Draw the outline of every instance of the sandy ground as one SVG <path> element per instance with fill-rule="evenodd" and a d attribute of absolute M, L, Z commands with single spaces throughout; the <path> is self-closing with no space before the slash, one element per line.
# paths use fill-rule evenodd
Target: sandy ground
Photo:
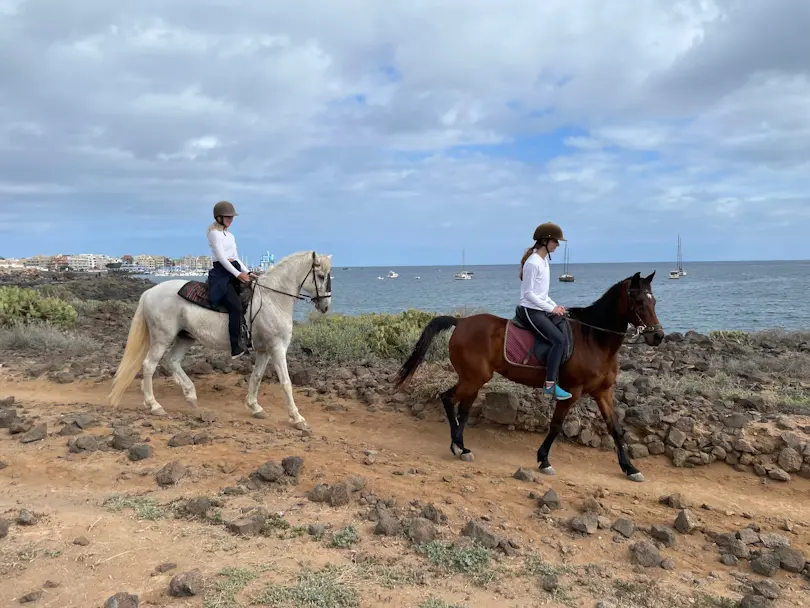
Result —
<path fill-rule="evenodd" d="M 313 428 L 309 437 L 288 425 L 280 387 L 266 380 L 259 398 L 270 418 L 256 421 L 242 404 L 246 388 L 241 375 L 231 374 L 196 381 L 201 410 L 214 415 L 212 422 L 199 421 L 170 379 L 155 380 L 155 394 L 170 416 L 156 419 L 145 411 L 135 382 L 118 410 L 105 404 L 109 383 L 78 382 L 65 385 L 0 376 L 0 398 L 13 395 L 29 420 L 48 423 L 49 438 L 24 445 L 4 428 L 0 433 L 0 460 L 8 464 L 0 472 L 0 516 L 11 523 L 9 535 L 0 540 L 0 606 L 16 605 L 26 593 L 43 590 L 32 606 L 97 607 L 118 591 L 140 595 L 141 606 L 244 606 L 270 581 L 290 583 L 303 562 L 318 567 L 330 562 L 356 570 L 359 554 L 370 554 L 424 575 L 424 580 L 386 587 L 371 577 L 356 576 L 351 582 L 360 592 L 362 606 L 419 606 L 430 597 L 465 606 L 596 606 L 600 600 L 617 607 L 665 604 L 606 594 L 617 587 L 612 578 L 656 583 L 696 606 L 735 605 L 688 600 L 695 593 L 741 599 L 745 580 L 761 581 L 745 559 L 732 568 L 719 563 L 720 551 L 703 532 L 677 536 L 677 544 L 660 552 L 675 561 L 673 571 L 632 565 L 628 545 L 647 536 L 638 531 L 630 541 L 618 543 L 610 529 L 586 536 L 570 531 L 563 521 L 576 514 L 585 499 L 598 496 L 610 521 L 627 516 L 639 526 L 661 524 L 672 526 L 678 511 L 658 502 L 661 496 L 680 492 L 708 532 L 734 532 L 754 522 L 764 531 L 788 536 L 792 547 L 810 556 L 810 481 L 794 477 L 789 484 L 761 480 L 722 464 L 692 469 L 676 469 L 662 456 L 636 461 L 648 481 L 637 485 L 623 478 L 613 453 L 557 442 L 550 457 L 559 475 L 527 482 L 512 478 L 517 467 L 536 468 L 535 453 L 542 436 L 481 426 L 468 429 L 465 439 L 477 458 L 469 464 L 450 455 L 448 426 L 437 411 L 422 422 L 399 412 L 373 412 L 357 402 L 317 401 L 297 392 L 297 405 Z M 396 497 L 398 505 L 433 503 L 447 515 L 448 523 L 439 527 L 443 539 L 454 540 L 469 519 L 478 519 L 519 546 L 518 556 L 498 555 L 495 566 L 510 571 L 482 589 L 463 575 L 438 574 L 404 539 L 372 535 L 374 524 L 358 517 L 365 508 L 356 502 L 337 508 L 307 500 L 307 492 L 318 483 L 336 483 L 353 476 L 365 477 L 368 489 L 382 499 Z M 223 500 L 222 519 L 230 521 L 257 504 L 281 514 L 294 526 L 323 523 L 335 530 L 351 523 L 360 533 L 361 542 L 350 549 L 332 548 L 305 533 L 293 538 L 239 537 L 219 525 L 170 517 L 154 520 L 136 518 L 130 508 L 115 512 L 102 504 L 113 494 L 140 495 L 164 504 L 179 498 L 207 496 Z M 69 454 L 68 437 L 57 435 L 60 415 L 91 411 L 101 423 L 84 433 L 110 437 L 113 424 L 128 422 L 154 449 L 153 457 L 132 463 L 124 450 Z M 301 456 L 305 463 L 298 483 L 279 489 L 261 489 L 234 496 L 220 494 L 269 460 L 278 461 L 287 456 Z M 561 576 L 559 591 L 545 592 L 540 576 L 513 574 L 533 551 L 556 566 L 600 565 L 604 580 L 583 584 L 582 578 Z M 210 592 L 220 570 L 226 566 L 248 567 L 259 574 L 229 603 Z M 810 606 L 808 583 L 800 575 L 780 571 L 773 579 L 782 588 L 778 606 Z M 194 597 L 176 598 L 167 593 L 172 576 L 199 567 L 210 589 Z M 189 474 L 173 487 L 161 488 L 153 474 L 173 459 L 189 467 Z M 563 509 L 543 517 L 529 493 L 542 494 L 551 487 L 559 494 Z M 213 441 L 207 444 L 168 448 L 168 439 L 179 432 L 207 433 Z M 34 512 L 39 520 L 29 527 L 14 523 L 20 508 Z M 174 562 L 178 568 L 153 576 L 156 565 Z M 374 463 L 364 463 L 366 449 L 378 452 Z M 344 404 L 345 412 L 324 406 Z M 82 535 L 90 544 L 73 544 Z"/>

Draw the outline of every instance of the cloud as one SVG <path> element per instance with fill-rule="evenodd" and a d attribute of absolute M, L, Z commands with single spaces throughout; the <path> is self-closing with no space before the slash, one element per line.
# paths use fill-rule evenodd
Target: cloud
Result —
<path fill-rule="evenodd" d="M 76 6 L 49 0 L 0 0 L 0 57 L 0 106 L 0 213 L 30 212 L 31 238 L 6 231 L 4 256 L 75 251 L 201 253 L 212 204 L 223 198 L 234 201 L 241 215 L 235 227 L 241 249 L 254 257 L 269 247 L 278 255 L 310 247 L 328 248 L 344 264 L 456 262 L 460 248 L 467 247 L 469 263 L 511 261 L 525 246 L 535 224 L 552 218 L 563 224 L 579 259 L 671 259 L 676 232 L 682 232 L 691 257 L 713 258 L 716 251 L 750 257 L 749 238 L 758 230 L 781 229 L 774 256 L 807 257 L 807 248 L 810 133 L 810 40 L 802 28 L 810 9 L 791 0 L 645 0 L 623 3 L 454 0 L 434 6 L 400 0 L 303 1 L 294 3 L 88 0 Z"/>

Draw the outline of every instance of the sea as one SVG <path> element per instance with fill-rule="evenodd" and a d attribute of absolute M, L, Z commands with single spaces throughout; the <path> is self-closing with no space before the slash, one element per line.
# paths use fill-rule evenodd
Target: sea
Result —
<path fill-rule="evenodd" d="M 550 295 L 555 302 L 567 307 L 588 305 L 599 297 L 615 282 L 641 271 L 643 277 L 656 270 L 653 288 L 658 316 L 666 332 L 729 330 L 756 331 L 775 328 L 790 330 L 810 330 L 810 261 L 694 262 L 684 265 L 687 275 L 675 280 L 668 278 L 673 263 L 631 263 L 569 264 L 569 271 L 576 279 L 571 283 L 558 282 L 558 277 L 563 271 L 563 264 L 553 264 Z M 410 309 L 420 309 L 437 313 L 485 311 L 510 318 L 520 297 L 519 265 L 499 265 L 466 266 L 473 274 L 472 280 L 457 280 L 453 278 L 460 269 L 452 266 L 354 267 L 333 267 L 332 312 L 349 315 L 372 313 L 395 313 Z M 297 302 L 294 318 L 303 321 L 314 309 L 310 303 Z M 150 277 L 151 281 L 162 282 L 168 277 Z M 399 274 L 397 278 L 386 278 L 390 270 Z M 202 280 L 206 277 L 188 277 Z"/>

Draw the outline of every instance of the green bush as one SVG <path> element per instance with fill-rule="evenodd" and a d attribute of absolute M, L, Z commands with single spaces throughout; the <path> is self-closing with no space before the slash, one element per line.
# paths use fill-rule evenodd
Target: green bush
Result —
<path fill-rule="evenodd" d="M 329 315 L 311 316 L 307 322 L 296 325 L 293 338 L 293 347 L 299 350 L 303 348 L 309 349 L 317 356 L 335 363 L 344 363 L 372 359 L 403 361 L 410 353 L 424 328 L 436 314 L 418 310 L 409 310 L 399 314 L 366 314 L 357 316 Z M 447 331 L 437 337 L 427 357 L 430 362 L 447 358 L 447 346 L 451 332 Z"/>
<path fill-rule="evenodd" d="M 0 325 L 28 324 L 34 322 L 45 322 L 61 328 L 67 328 L 73 326 L 77 318 L 77 312 L 71 305 L 57 298 L 44 296 L 36 290 L 12 286 L 10 287 L 0 287 Z"/>

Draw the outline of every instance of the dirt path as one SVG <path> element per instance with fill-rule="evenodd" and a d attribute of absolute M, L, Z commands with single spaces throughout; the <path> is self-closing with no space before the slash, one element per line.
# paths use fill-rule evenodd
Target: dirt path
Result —
<path fill-rule="evenodd" d="M 557 590 L 543 591 L 543 570 L 515 575 L 528 553 L 537 552 L 550 564 L 573 568 L 595 563 L 604 572 L 602 585 L 615 591 L 614 577 L 673 587 L 688 595 L 697 589 L 708 597 L 741 597 L 740 577 L 759 580 L 745 559 L 732 568 L 719 563 L 720 551 L 704 534 L 678 535 L 675 546 L 661 551 L 676 564 L 673 571 L 632 565 L 628 545 L 646 537 L 640 531 L 623 543 L 608 529 L 588 536 L 573 533 L 561 522 L 578 513 L 584 500 L 597 496 L 610 521 L 627 516 L 638 526 L 661 524 L 672 526 L 678 511 L 659 503 L 660 496 L 681 492 L 707 531 L 734 532 L 754 522 L 764 531 L 786 535 L 794 548 L 810 556 L 810 481 L 797 478 L 788 484 L 762 481 L 721 464 L 693 469 L 676 469 L 663 457 L 637 461 L 648 482 L 635 484 L 623 478 L 613 453 L 557 442 L 550 457 L 559 475 L 529 483 L 512 477 L 517 467 L 535 468 L 534 456 L 542 436 L 483 427 L 470 428 L 465 438 L 477 458 L 472 464 L 459 461 L 450 455 L 448 427 L 438 414 L 423 422 L 396 412 L 372 412 L 359 403 L 331 400 L 319 402 L 297 393 L 297 405 L 312 427 L 312 437 L 295 430 L 287 423 L 279 386 L 268 383 L 259 398 L 270 418 L 255 421 L 243 405 L 245 382 L 236 374 L 196 381 L 201 409 L 216 417 L 212 422 L 198 421 L 171 380 L 156 380 L 155 393 L 170 416 L 161 419 L 147 415 L 134 384 L 117 411 L 104 404 L 109 384 L 28 382 L 0 379 L 0 397 L 13 395 L 33 423 L 48 422 L 48 439 L 23 445 L 6 431 L 0 434 L 0 459 L 9 465 L 0 471 L 0 516 L 13 522 L 22 507 L 37 513 L 40 520 L 29 526 L 13 524 L 7 538 L 0 540 L 0 605 L 10 605 L 50 580 L 59 586 L 45 589 L 34 606 L 102 606 L 107 598 L 120 590 L 140 595 L 141 605 L 226 607 L 244 605 L 270 581 L 291 582 L 302 561 L 318 567 L 330 562 L 344 567 L 364 606 L 418 606 L 431 597 L 466 606 L 595 605 L 600 598 L 616 606 L 643 606 L 643 593 L 602 596 L 599 584 L 581 585 L 581 578 L 561 576 Z M 495 555 L 503 575 L 485 587 L 471 584 L 468 576 L 436 574 L 404 539 L 371 534 L 374 524 L 357 517 L 365 508 L 354 502 L 340 508 L 308 501 L 306 493 L 319 483 L 333 484 L 362 475 L 367 490 L 402 507 L 434 503 L 449 518 L 439 529 L 443 539 L 452 540 L 470 519 L 477 519 L 519 546 L 518 556 Z M 228 522 L 256 505 L 282 514 L 294 527 L 322 523 L 334 530 L 353 524 L 362 541 L 348 549 L 333 548 L 304 534 L 290 538 L 238 537 L 221 526 L 175 518 L 138 519 L 128 507 L 117 512 L 102 503 L 114 494 L 140 494 L 165 506 L 174 499 L 207 496 L 223 500 L 222 519 Z M 152 457 L 132 463 L 123 450 L 68 453 L 68 437 L 57 436 L 59 416 L 91 411 L 101 423 L 83 433 L 110 437 L 112 422 L 129 423 L 154 450 Z M 222 496 L 221 489 L 232 488 L 270 459 L 278 463 L 286 456 L 301 456 L 305 463 L 297 485 Z M 205 595 L 177 599 L 166 594 L 173 575 L 199 567 L 210 585 Z M 779 572 L 774 578 L 782 589 L 779 605 L 810 605 L 802 575 Z M 370 576 L 357 557 L 369 554 L 412 577 L 386 588 L 385 570 Z M 179 484 L 161 489 L 153 474 L 174 459 L 190 468 Z M 216 577 L 226 565 L 249 569 L 254 577 L 235 595 L 211 589 L 212 582 L 239 589 L 238 577 Z M 562 509 L 544 517 L 528 493 L 543 494 L 551 487 L 560 495 Z M 183 432 L 208 434 L 211 443 L 168 448 L 168 439 Z M 178 568 L 152 577 L 156 565 L 174 561 Z M 366 463 L 366 450 L 375 450 L 374 463 Z M 73 544 L 82 535 L 90 544 Z M 781 530 L 789 519 L 793 531 Z"/>

